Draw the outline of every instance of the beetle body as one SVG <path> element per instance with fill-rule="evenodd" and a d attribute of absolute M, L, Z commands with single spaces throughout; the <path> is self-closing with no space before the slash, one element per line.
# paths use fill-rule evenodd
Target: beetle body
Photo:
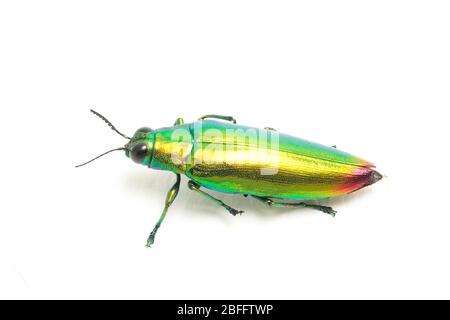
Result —
<path fill-rule="evenodd" d="M 376 182 L 381 177 L 373 168 L 373 164 L 332 147 L 328 147 L 288 135 L 276 133 L 271 130 L 265 130 L 213 120 L 201 120 L 197 122 L 159 129 L 148 133 L 146 139 L 139 139 L 138 143 L 146 142 L 152 151 L 143 164 L 155 169 L 167 170 L 183 174 L 198 184 L 206 188 L 222 192 L 253 195 L 263 197 L 298 200 L 314 200 L 337 196 L 349 193 Z M 270 144 L 274 139 L 275 133 L 277 138 L 277 148 Z"/>

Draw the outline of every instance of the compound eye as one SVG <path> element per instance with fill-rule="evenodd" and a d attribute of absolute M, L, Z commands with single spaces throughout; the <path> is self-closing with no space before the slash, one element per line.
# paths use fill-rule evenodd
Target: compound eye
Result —
<path fill-rule="evenodd" d="M 145 157 L 147 156 L 148 150 L 147 144 L 143 143 L 140 143 L 133 146 L 132 147 L 130 151 L 130 156 L 133 161 L 140 164 L 144 161 Z"/>
<path fill-rule="evenodd" d="M 137 131 L 137 132 L 146 133 L 151 132 L 152 130 L 151 128 L 147 127 L 141 127 L 143 128 L 139 128 Z"/>

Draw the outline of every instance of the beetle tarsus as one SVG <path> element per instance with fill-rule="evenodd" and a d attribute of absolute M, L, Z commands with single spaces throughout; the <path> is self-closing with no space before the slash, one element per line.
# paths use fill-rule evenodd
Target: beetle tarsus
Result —
<path fill-rule="evenodd" d="M 146 247 L 151 248 L 152 244 L 153 246 L 155 236 L 158 229 L 156 226 L 155 227 L 148 237 Z"/>
<path fill-rule="evenodd" d="M 315 209 L 328 214 L 332 216 L 334 218 L 337 212 L 338 211 L 333 210 L 332 207 L 317 205 L 313 205 L 305 204 L 305 207 L 309 207 L 310 208 Z"/>
<path fill-rule="evenodd" d="M 227 208 L 226 208 L 233 216 L 240 215 L 245 211 L 235 209 L 231 207 L 227 206 Z"/>

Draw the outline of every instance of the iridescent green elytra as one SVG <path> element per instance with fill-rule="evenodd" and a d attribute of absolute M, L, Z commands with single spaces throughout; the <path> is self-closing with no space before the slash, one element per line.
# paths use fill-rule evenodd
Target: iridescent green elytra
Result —
<path fill-rule="evenodd" d="M 182 174 L 189 178 L 188 188 L 214 201 L 234 215 L 243 212 L 233 208 L 201 189 L 202 187 L 222 192 L 251 196 L 271 206 L 282 207 L 307 207 L 319 210 L 334 216 L 335 212 L 332 208 L 319 205 L 308 204 L 303 201 L 334 197 L 352 192 L 377 182 L 382 178 L 371 163 L 339 150 L 280 133 L 271 128 L 260 129 L 237 125 L 233 117 L 214 115 L 207 115 L 192 123 L 186 123 L 179 117 L 173 126 L 153 130 L 146 127 L 138 129 L 131 138 L 121 133 L 104 117 L 94 111 L 90 110 L 101 118 L 115 131 L 129 141 L 124 147 L 111 150 L 77 167 L 84 165 L 112 151 L 124 150 L 126 155 L 135 162 L 154 169 L 170 171 L 176 174 L 176 181 L 168 193 L 163 211 L 147 242 L 149 247 L 153 244 L 156 233 L 161 225 L 169 208 L 178 194 Z"/>

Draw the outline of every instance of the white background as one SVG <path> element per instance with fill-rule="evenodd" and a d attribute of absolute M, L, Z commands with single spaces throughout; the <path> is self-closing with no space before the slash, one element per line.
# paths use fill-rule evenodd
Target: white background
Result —
<path fill-rule="evenodd" d="M 0 102 L 1 106 L 0 298 L 315 298 L 450 298 L 450 239 L 448 123 L 450 76 L 450 7 L 447 1 L 239 1 L 2 1 L 0 5 Z M 160 127 L 170 125 L 180 116 L 189 122 L 207 113 L 232 114 L 242 124 L 260 127 L 266 126 L 350 152 L 376 163 L 380 172 L 388 177 L 375 185 L 350 196 L 324 202 L 339 211 L 336 218 L 310 210 L 269 209 L 254 200 L 230 195 L 218 195 L 231 205 L 247 212 L 237 218 L 186 188 L 186 179 L 151 249 L 145 249 L 145 242 L 161 211 L 166 193 L 175 176 L 138 166 L 118 152 L 81 169 L 74 169 L 74 165 L 126 142 L 88 111 L 94 107 L 130 136 L 140 126 Z"/>

